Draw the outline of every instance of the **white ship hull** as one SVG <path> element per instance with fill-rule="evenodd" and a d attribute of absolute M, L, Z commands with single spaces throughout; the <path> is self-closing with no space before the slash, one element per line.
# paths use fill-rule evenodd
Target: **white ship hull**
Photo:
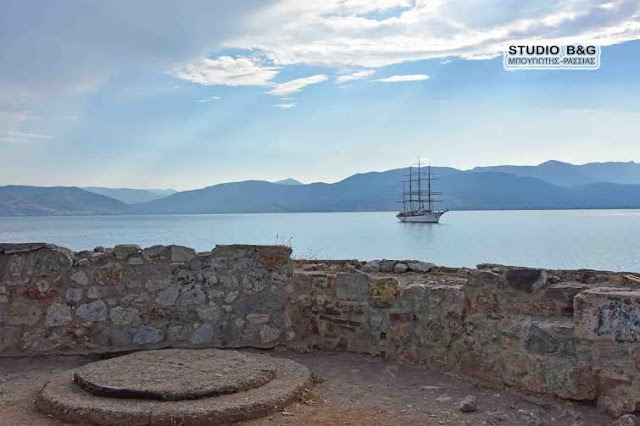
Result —
<path fill-rule="evenodd" d="M 446 211 L 430 211 L 432 212 L 426 211 L 406 212 L 402 212 L 397 215 L 398 219 L 402 222 L 421 223 L 438 223 L 440 218 Z"/>

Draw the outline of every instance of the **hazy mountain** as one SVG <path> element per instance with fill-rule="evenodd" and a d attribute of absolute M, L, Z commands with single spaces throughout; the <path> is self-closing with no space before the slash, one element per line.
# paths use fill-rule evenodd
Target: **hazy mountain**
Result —
<path fill-rule="evenodd" d="M 250 212 L 369 211 L 385 211 L 399 209 L 398 194 L 402 188 L 402 178 L 407 172 L 406 168 L 382 172 L 375 172 L 355 175 L 334 184 L 317 183 L 297 186 L 280 185 L 263 181 L 249 181 L 221 184 L 197 190 L 178 193 L 168 197 L 130 207 L 134 213 L 217 213 Z M 442 207 L 456 209 L 546 209 L 569 208 L 605 208 L 640 207 L 640 185 L 600 184 L 590 184 L 571 188 L 552 184 L 541 179 L 517 176 L 506 173 L 463 171 L 446 168 L 433 168 L 439 179 L 433 183 L 436 189 L 443 192 Z"/>
<path fill-rule="evenodd" d="M 91 187 L 83 187 L 84 190 L 109 197 L 117 200 L 123 203 L 128 204 L 140 203 L 150 201 L 174 194 L 174 193 L 178 192 L 172 189 L 143 189 L 121 188 Z"/>
<path fill-rule="evenodd" d="M 399 195 L 409 169 L 395 169 L 387 171 L 356 174 L 336 183 L 286 184 L 254 180 L 220 184 L 196 190 L 180 192 L 164 197 L 140 203 L 126 205 L 113 199 L 76 188 L 57 187 L 51 188 L 16 186 L 0 187 L 0 215 L 93 214 L 235 213 L 341 211 L 392 211 L 400 208 Z M 547 162 L 537 167 L 501 166 L 464 171 L 443 167 L 431 168 L 435 177 L 434 189 L 443 192 L 441 207 L 461 210 L 478 209 L 552 209 L 578 208 L 640 208 L 640 184 L 628 184 L 591 181 L 599 176 L 603 179 L 633 180 L 634 172 L 639 165 L 635 163 L 608 163 L 578 166 L 557 162 Z M 139 197 L 138 190 L 126 190 Z M 534 173 L 546 178 L 526 176 Z M 549 180 L 560 181 L 564 184 L 553 184 Z M 122 198 L 131 203 L 132 198 Z"/>
<path fill-rule="evenodd" d="M 603 182 L 625 184 L 640 184 L 640 163 L 630 162 L 620 162 L 590 163 L 582 165 L 575 165 L 558 161 L 548 161 L 536 166 L 514 166 L 508 165 L 484 167 L 476 167 L 471 171 L 478 172 L 502 172 L 524 177 L 535 177 L 557 185 L 565 186 L 584 185 Z"/>
<path fill-rule="evenodd" d="M 285 179 L 273 182 L 274 184 L 287 185 L 304 185 L 301 182 L 292 178 L 289 178 Z"/>
<path fill-rule="evenodd" d="M 0 187 L 0 216 L 43 215 L 82 215 L 115 214 L 122 213 L 126 207 L 126 205 L 114 199 L 75 187 L 49 187 L 17 186 L 12 185 Z"/>

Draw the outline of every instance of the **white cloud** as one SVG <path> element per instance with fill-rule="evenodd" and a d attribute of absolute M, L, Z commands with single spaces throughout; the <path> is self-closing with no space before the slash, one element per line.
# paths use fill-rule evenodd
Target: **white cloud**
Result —
<path fill-rule="evenodd" d="M 282 0 L 253 14 L 243 35 L 226 40 L 226 47 L 252 49 L 265 55 L 277 65 L 303 64 L 336 67 L 361 67 L 374 68 L 411 61 L 436 58 L 453 57 L 468 59 L 485 59 L 499 56 L 506 43 L 531 41 L 547 43 L 592 43 L 605 46 L 640 39 L 640 3 L 636 0 L 592 0 L 570 1 L 544 0 L 533 2 L 522 0 L 479 0 L 471 3 L 466 0 L 329 0 L 318 2 L 303 0 Z"/>
<path fill-rule="evenodd" d="M 181 79 L 194 83 L 208 86 L 213 85 L 236 86 L 266 86 L 270 85 L 272 80 L 279 72 L 277 67 L 269 66 L 264 66 L 255 59 L 250 57 L 242 56 L 235 57 L 227 56 L 221 56 L 214 59 L 206 58 L 202 58 L 186 65 L 173 70 L 173 75 Z"/>
<path fill-rule="evenodd" d="M 297 79 L 282 83 L 278 83 L 274 85 L 272 89 L 267 92 L 268 94 L 281 96 L 284 95 L 289 95 L 300 91 L 306 87 L 310 85 L 317 84 L 325 81 L 329 78 L 325 75 L 321 74 L 311 76 Z"/>
<path fill-rule="evenodd" d="M 283 109 L 289 109 L 294 107 L 297 105 L 294 103 L 281 103 L 277 104 L 274 104 L 275 107 Z"/>
<path fill-rule="evenodd" d="M 425 74 L 408 74 L 406 75 L 395 75 L 388 77 L 376 80 L 375 81 L 387 83 L 406 82 L 411 82 L 428 80 L 430 77 Z"/>
<path fill-rule="evenodd" d="M 196 100 L 197 102 L 206 103 L 212 101 L 220 100 L 222 98 L 219 96 L 212 96 L 210 97 Z"/>
<path fill-rule="evenodd" d="M 376 72 L 373 70 L 364 70 L 362 71 L 354 72 L 349 74 L 341 75 L 339 75 L 336 79 L 336 81 L 340 84 L 341 84 L 355 80 L 360 79 L 366 78 L 374 74 Z"/>
<path fill-rule="evenodd" d="M 0 129 L 5 128 L 17 126 L 25 121 L 34 118 L 30 111 L 22 110 L 0 110 Z"/>
<path fill-rule="evenodd" d="M 0 142 L 18 143 L 27 142 L 34 140 L 46 140 L 53 139 L 53 136 L 39 133 L 23 132 L 11 130 L 4 132 L 4 134 L 0 134 Z"/>

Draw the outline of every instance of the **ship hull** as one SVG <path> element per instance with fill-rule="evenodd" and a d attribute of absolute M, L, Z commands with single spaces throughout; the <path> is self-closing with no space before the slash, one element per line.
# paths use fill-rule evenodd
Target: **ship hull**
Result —
<path fill-rule="evenodd" d="M 414 223 L 439 223 L 440 218 L 446 211 L 433 211 L 431 212 L 425 211 L 423 212 L 417 212 L 414 214 L 398 214 L 397 217 L 401 222 Z"/>

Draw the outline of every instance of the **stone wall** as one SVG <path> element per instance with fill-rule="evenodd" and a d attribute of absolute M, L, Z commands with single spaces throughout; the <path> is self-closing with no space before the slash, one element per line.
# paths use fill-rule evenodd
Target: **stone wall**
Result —
<path fill-rule="evenodd" d="M 350 351 L 379 356 L 395 361 L 466 374 L 497 386 L 510 386 L 524 391 L 548 394 L 571 400 L 595 402 L 614 415 L 640 410 L 640 279 L 630 274 L 590 271 L 560 271 L 481 265 L 477 269 L 445 268 L 418 261 L 291 261 L 288 247 L 248 246 L 221 246 L 202 254 L 181 246 L 156 246 L 144 249 L 131 245 L 77 253 L 48 244 L 0 244 L 0 355 L 123 351 L 161 347 L 285 347 L 296 350 Z"/>
<path fill-rule="evenodd" d="M 0 354 L 10 354 L 101 352 L 167 346 L 274 347 L 294 337 L 286 332 L 290 327 L 284 291 L 293 274 L 289 247 L 219 246 L 210 252 L 202 253 L 181 246 L 154 246 L 142 250 L 136 245 L 121 245 L 111 249 L 75 253 L 49 244 L 0 244 Z"/>

